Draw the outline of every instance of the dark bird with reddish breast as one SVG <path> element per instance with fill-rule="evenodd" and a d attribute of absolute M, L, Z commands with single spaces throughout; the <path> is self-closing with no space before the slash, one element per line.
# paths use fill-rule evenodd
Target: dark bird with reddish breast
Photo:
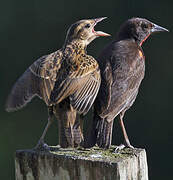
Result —
<path fill-rule="evenodd" d="M 65 42 L 62 48 L 48 55 L 43 56 L 32 64 L 17 81 L 13 87 L 11 93 L 8 98 L 6 106 L 6 111 L 15 111 L 25 106 L 35 95 L 42 99 L 48 107 L 48 123 L 36 147 L 38 148 L 43 147 L 47 147 L 44 143 L 44 138 L 49 127 L 52 122 L 52 117 L 54 113 L 59 120 L 60 124 L 60 145 L 63 147 L 73 146 L 80 143 L 83 135 L 82 134 L 80 125 L 78 121 L 76 121 L 76 113 L 85 114 L 88 112 L 94 101 L 98 92 L 100 85 L 100 72 L 98 64 L 96 60 L 86 52 L 87 45 L 99 36 L 109 36 L 109 34 L 99 31 L 95 31 L 94 28 L 96 24 L 106 18 L 98 18 L 94 19 L 81 20 L 71 25 L 67 33 Z"/>
<path fill-rule="evenodd" d="M 133 18 L 126 21 L 121 27 L 117 35 L 116 39 L 105 47 L 99 56 L 98 61 L 101 73 L 101 86 L 98 95 L 94 104 L 94 115 L 91 133 L 90 132 L 91 136 L 86 140 L 86 146 L 93 146 L 96 142 L 99 147 L 105 148 L 109 148 L 111 144 L 113 123 L 116 116 L 120 115 L 120 119 L 119 121 L 122 129 L 124 140 L 124 144 L 123 144 L 117 148 L 132 147 L 128 138 L 123 121 L 124 113 L 130 108 L 134 102 L 138 93 L 139 87 L 144 76 L 145 70 L 145 58 L 144 53 L 141 46 L 146 39 L 152 34 L 156 32 L 164 31 L 168 31 L 168 30 L 155 24 L 151 22 L 146 19 L 140 18 Z"/>

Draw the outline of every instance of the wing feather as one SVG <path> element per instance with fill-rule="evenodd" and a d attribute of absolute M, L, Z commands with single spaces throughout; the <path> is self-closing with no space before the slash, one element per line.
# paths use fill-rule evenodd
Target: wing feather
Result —
<path fill-rule="evenodd" d="M 6 110 L 9 111 L 14 111 L 19 109 L 25 106 L 34 96 L 38 96 L 44 100 L 46 104 L 48 104 L 51 92 L 54 86 L 56 78 L 56 74 L 59 68 L 59 59 L 60 55 L 59 51 L 56 52 L 42 57 L 33 63 L 24 73 L 17 81 L 14 85 L 10 94 L 8 97 L 6 104 Z"/>
<path fill-rule="evenodd" d="M 69 97 L 71 97 L 71 102 L 72 106 L 76 109 L 81 113 L 85 113 L 84 114 L 88 112 L 94 101 L 98 92 L 100 85 L 100 81 L 96 80 L 92 77 L 90 77 L 90 82 L 92 82 L 87 85 L 90 85 L 85 87 L 85 91 L 83 92 L 82 96 L 79 96 L 78 93 L 75 93 Z"/>
<path fill-rule="evenodd" d="M 82 64 L 78 64 L 77 61 L 73 61 L 73 63 L 69 65 L 68 63 L 71 62 L 69 59 L 65 61 L 62 70 L 61 74 L 58 75 L 57 78 L 54 88 L 51 94 L 50 101 L 50 103 L 55 104 L 60 102 L 64 99 L 68 97 L 69 97 L 71 105 L 80 113 L 84 114 L 88 112 L 91 106 L 94 101 L 99 89 L 100 85 L 101 78 L 100 77 L 100 72 L 96 60 L 90 56 L 86 58 L 86 56 L 82 56 L 82 58 L 85 58 L 80 62 L 84 62 L 84 67 Z M 93 90 L 93 86 L 95 89 L 97 90 Z M 94 94 L 92 93 L 96 93 L 96 95 Z"/>
<path fill-rule="evenodd" d="M 23 107 L 29 102 L 31 101 L 31 99 L 39 93 L 36 85 L 34 84 L 38 84 L 38 78 L 35 78 L 35 77 L 29 69 L 28 68 L 25 72 L 18 80 L 14 85 L 12 89 L 11 94 L 8 96 L 6 104 L 6 109 L 8 112 L 17 110 Z"/>
<path fill-rule="evenodd" d="M 96 97 L 97 93 L 99 89 L 97 86 L 99 85 L 96 83 L 94 83 L 93 87 L 90 93 L 83 101 L 84 102 L 82 107 L 81 107 L 80 111 L 84 112 L 86 108 L 88 111 L 88 108 L 89 110 L 92 105 Z"/>

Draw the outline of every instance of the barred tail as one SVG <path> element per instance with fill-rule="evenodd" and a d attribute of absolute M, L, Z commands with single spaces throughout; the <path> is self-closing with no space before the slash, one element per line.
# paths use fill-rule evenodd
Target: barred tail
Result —
<path fill-rule="evenodd" d="M 82 127 L 81 120 L 78 116 L 77 113 L 77 111 L 70 105 L 68 100 L 65 100 L 60 103 L 60 104 L 56 106 L 55 113 L 55 115 L 58 121 L 59 129 L 59 143 L 62 148 L 72 147 L 76 147 L 79 146 L 83 139 Z"/>

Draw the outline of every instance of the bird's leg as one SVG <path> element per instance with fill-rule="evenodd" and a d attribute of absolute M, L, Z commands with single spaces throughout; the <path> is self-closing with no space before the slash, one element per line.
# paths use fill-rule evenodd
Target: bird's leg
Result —
<path fill-rule="evenodd" d="M 48 129 L 52 123 L 52 118 L 50 117 L 48 117 L 48 122 L 39 140 L 39 144 L 43 144 L 44 142 L 44 138 L 46 134 Z"/>
<path fill-rule="evenodd" d="M 126 111 L 124 111 L 120 113 L 120 119 L 119 120 L 121 128 L 123 133 L 124 139 L 124 144 L 120 144 L 122 145 L 116 147 L 115 152 L 119 151 L 120 150 L 126 148 L 124 147 L 134 148 L 130 143 L 126 130 L 124 124 L 123 119 L 125 112 Z"/>
<path fill-rule="evenodd" d="M 124 114 L 126 112 L 121 112 L 120 115 L 120 123 L 122 130 L 124 138 L 126 148 L 127 147 L 133 148 L 132 147 L 131 145 L 126 131 L 123 120 Z"/>
<path fill-rule="evenodd" d="M 48 145 L 44 143 L 44 138 L 47 132 L 47 131 L 52 123 L 53 121 L 53 116 L 52 118 L 53 114 L 53 108 L 51 107 L 49 107 L 48 112 L 48 121 L 46 126 L 38 142 L 38 143 L 35 148 L 38 149 L 43 149 L 41 148 L 45 149 L 49 149 Z"/>

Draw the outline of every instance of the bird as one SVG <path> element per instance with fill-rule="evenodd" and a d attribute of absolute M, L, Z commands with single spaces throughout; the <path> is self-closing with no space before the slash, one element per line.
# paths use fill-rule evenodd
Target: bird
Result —
<path fill-rule="evenodd" d="M 116 148 L 117 151 L 126 147 L 133 148 L 130 142 L 124 125 L 123 118 L 125 113 L 133 104 L 136 98 L 141 83 L 144 77 L 145 71 L 145 56 L 142 47 L 142 45 L 147 38 L 152 34 L 156 32 L 167 31 L 167 29 L 155 24 L 144 18 L 134 17 L 124 22 L 120 27 L 115 39 L 105 46 L 101 52 L 98 57 L 98 61 L 100 69 L 101 75 L 101 84 L 100 89 L 95 101 L 94 106 L 94 112 L 92 124 L 90 130 L 90 135 L 85 141 L 85 147 L 91 147 L 97 144 L 101 148 L 109 149 L 111 145 L 113 126 L 114 121 L 115 117 L 119 115 L 119 120 L 120 126 L 122 130 L 123 135 L 124 143 L 120 145 Z"/>
<path fill-rule="evenodd" d="M 48 55 L 42 56 L 32 64 L 29 67 L 17 81 L 14 85 L 7 99 L 6 106 L 6 111 L 11 112 L 22 108 L 36 96 L 37 96 L 44 101 L 48 108 L 48 122 L 35 148 L 38 149 L 44 148 L 49 148 L 47 144 L 43 142 L 45 135 L 53 120 L 53 114 L 58 118 L 60 125 L 59 136 L 60 145 L 63 147 L 70 147 L 80 143 L 83 137 L 78 116 L 77 114 L 85 115 L 91 107 L 95 99 L 99 89 L 101 80 L 99 67 L 97 61 L 91 56 L 87 54 L 86 48 L 92 41 L 98 37 L 105 36 L 110 36 L 110 34 L 100 31 L 95 31 L 94 28 L 96 24 L 107 17 L 101 17 L 103 18 L 86 19 L 77 21 L 77 22 L 71 25 L 67 32 L 64 44 L 63 44 L 62 48 Z"/>

